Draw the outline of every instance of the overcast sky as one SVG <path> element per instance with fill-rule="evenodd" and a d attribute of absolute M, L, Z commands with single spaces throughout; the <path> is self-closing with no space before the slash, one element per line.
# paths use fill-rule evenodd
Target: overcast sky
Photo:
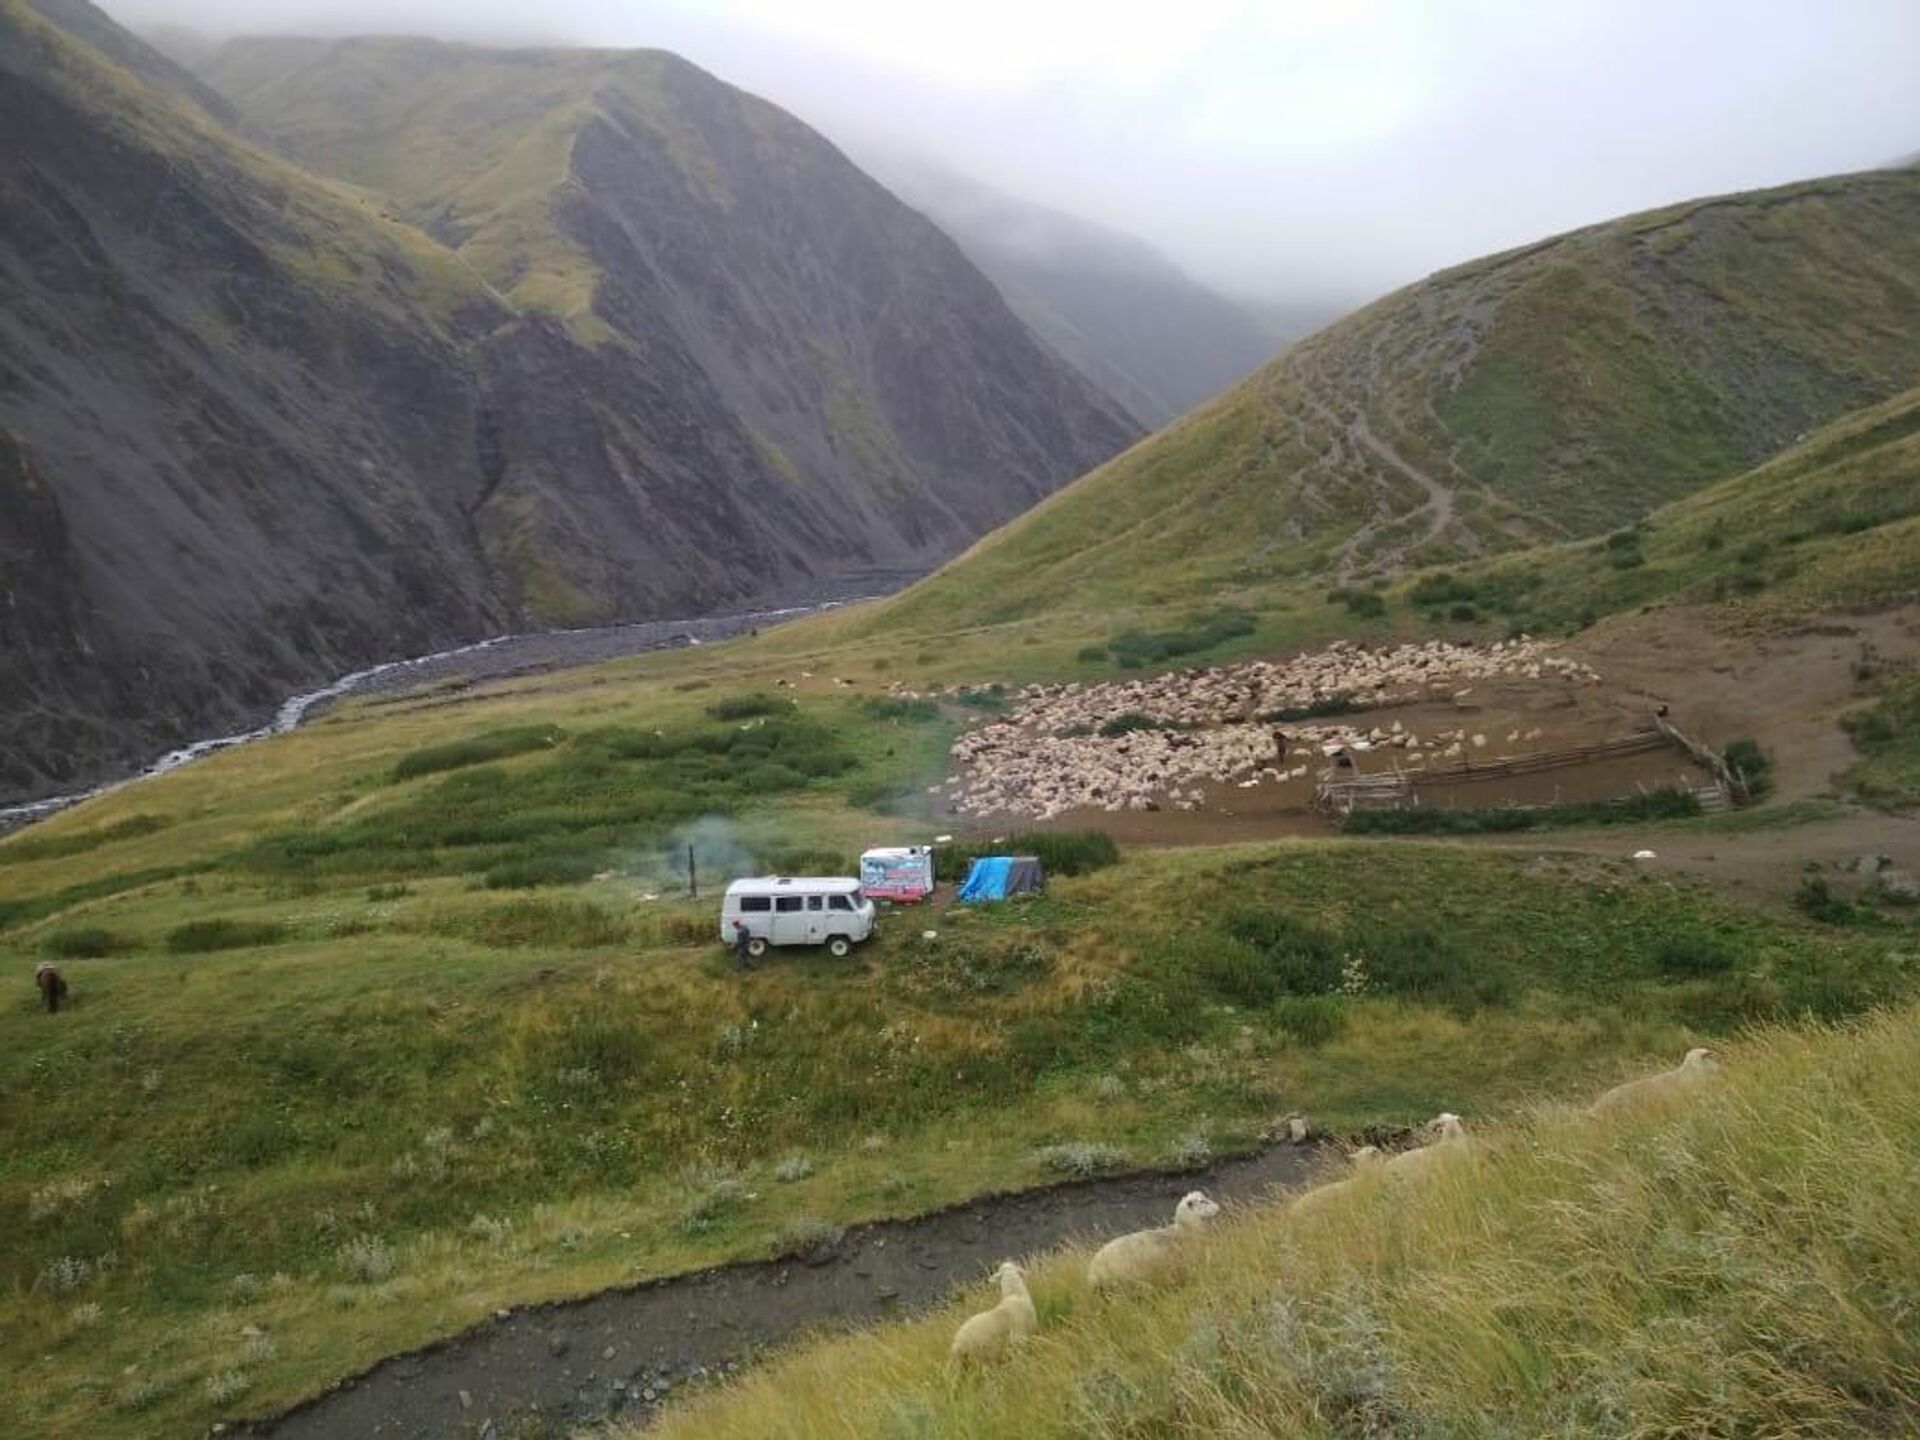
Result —
<path fill-rule="evenodd" d="M 664 46 L 797 112 L 859 157 L 880 145 L 914 151 L 1006 190 L 1143 236 L 1216 288 L 1274 298 L 1364 298 L 1459 260 L 1665 201 L 1875 165 L 1920 150 L 1920 0 L 947 0 L 375 0 L 105 0 L 124 23 L 174 22 L 216 32 L 425 33 L 502 42 Z"/>

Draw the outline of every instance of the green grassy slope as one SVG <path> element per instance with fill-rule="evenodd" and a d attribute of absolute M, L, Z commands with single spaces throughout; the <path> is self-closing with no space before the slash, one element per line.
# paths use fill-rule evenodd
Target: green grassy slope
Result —
<path fill-rule="evenodd" d="M 1920 390 L 1911 390 L 1824 427 L 1777 458 L 1749 472 L 1655 511 L 1640 522 L 1591 541 L 1544 547 L 1429 574 L 1388 594 L 1390 607 L 1402 602 L 1440 616 L 1462 601 L 1501 623 L 1545 631 L 1654 603 L 1715 604 L 1732 620 L 1765 621 L 1807 613 L 1873 610 L 1920 600 Z"/>
<path fill-rule="evenodd" d="M 1920 173 L 1888 170 L 1697 202 L 1610 223 L 1441 273 L 1375 304 L 1302 342 L 1244 385 L 1121 456 L 996 534 L 882 613 L 880 624 L 932 630 L 1037 615 L 1182 601 L 1301 581 L 1349 580 L 1545 539 L 1597 533 L 1757 464 L 1816 426 L 1905 390 L 1920 376 Z"/>
<path fill-rule="evenodd" d="M 957 1380 L 946 1370 L 945 1347 L 963 1314 L 990 1302 L 984 1285 L 926 1320 L 809 1346 L 646 1432 L 684 1440 L 723 1436 L 1204 1437 L 1403 1435 L 1895 1435 L 1920 1423 L 1920 1337 L 1910 1316 L 1920 1206 L 1910 1167 L 1920 1139 L 1920 1013 L 1908 1008 L 1853 1031 L 1758 1034 L 1729 1049 L 1719 1081 L 1684 1101 L 1598 1124 L 1554 1108 L 1484 1134 L 1479 1148 L 1403 1191 L 1370 1179 L 1308 1217 L 1257 1209 L 1227 1221 L 1199 1245 L 1188 1272 L 1166 1287 L 1101 1303 L 1084 1289 L 1084 1253 L 1049 1257 L 1030 1274 L 1041 1331 L 1001 1372 Z"/>
<path fill-rule="evenodd" d="M 657 84 L 660 68 L 672 58 L 660 52 L 548 51 L 531 64 L 526 55 L 474 47 L 422 45 L 414 40 L 369 38 L 350 41 L 238 40 L 208 56 L 202 72 L 278 145 L 319 173 L 338 176 L 380 195 L 411 223 L 446 240 L 517 303 L 566 317 L 585 338 L 603 338 L 606 329 L 591 315 L 596 266 L 553 220 L 552 196 L 568 182 L 573 140 L 582 126 L 601 115 L 598 91 L 607 86 L 649 101 L 667 123 Z"/>
<path fill-rule="evenodd" d="M 735 869 L 843 867 L 851 850 L 916 829 L 863 808 L 936 772 L 952 730 L 937 714 L 812 692 L 791 712 L 719 704 L 757 682 L 747 650 L 663 655 L 466 696 L 370 706 L 122 792 L 0 843 L 0 948 L 16 975 L 44 956 L 65 966 L 78 1003 L 49 1020 L 23 985 L 0 1011 L 0 1280 L 13 1296 L 0 1351 L 27 1379 L 9 1398 L 30 1433 L 127 1435 L 194 1429 L 236 1409 L 267 1410 L 372 1360 L 514 1303 L 768 1251 L 806 1216 L 840 1223 L 958 1200 L 980 1187 L 1049 1179 L 1044 1146 L 1083 1141 L 1149 1164 L 1200 1138 L 1216 1149 L 1245 1144 L 1278 1111 L 1301 1106 L 1338 1129 L 1406 1123 L 1443 1106 L 1505 1113 L 1538 1092 L 1572 1093 L 1758 1018 L 1845 1015 L 1910 993 L 1909 932 L 1901 921 L 1839 930 L 1730 904 L 1605 862 L 1355 843 L 1127 855 L 1116 868 L 1058 881 L 1046 902 L 979 917 L 941 916 L 930 948 L 917 915 L 889 927 L 853 966 L 786 956 L 742 981 L 711 940 L 712 909 L 677 897 L 671 868 L 689 826 L 738 848 L 710 859 L 709 884 Z M 805 1183 L 770 1184 L 775 1163 L 799 1149 L 814 1167 Z M 264 1348 L 234 1338 L 250 1324 L 274 1339 Z"/>

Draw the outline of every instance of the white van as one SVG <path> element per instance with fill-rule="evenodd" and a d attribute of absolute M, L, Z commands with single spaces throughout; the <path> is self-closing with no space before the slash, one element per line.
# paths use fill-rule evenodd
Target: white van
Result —
<path fill-rule="evenodd" d="M 747 953 L 756 958 L 763 955 L 769 945 L 824 944 L 835 957 L 848 956 L 853 945 L 869 938 L 874 925 L 875 905 L 862 896 L 858 879 L 835 877 L 769 877 L 735 880 L 726 889 L 720 923 L 721 941 L 730 946 L 735 943 L 735 921 L 743 922 L 751 936 Z"/>

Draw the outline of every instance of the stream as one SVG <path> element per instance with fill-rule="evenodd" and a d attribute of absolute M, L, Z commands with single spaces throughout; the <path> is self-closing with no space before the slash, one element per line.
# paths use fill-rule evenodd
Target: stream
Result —
<path fill-rule="evenodd" d="M 239 1422 L 240 1433 L 300 1440 L 562 1437 L 605 1419 L 642 1424 L 680 1393 L 724 1380 L 774 1348 L 815 1333 L 907 1317 L 941 1303 L 959 1286 L 975 1284 L 983 1301 L 989 1298 L 983 1281 L 1000 1261 L 1168 1222 L 1180 1195 L 1199 1187 L 1223 1202 L 1260 1203 L 1305 1181 L 1326 1158 L 1325 1146 L 1282 1144 L 1185 1174 L 1142 1173 L 1070 1182 L 1034 1190 L 988 1195 L 931 1214 L 858 1226 L 806 1256 L 737 1263 L 620 1287 L 577 1299 L 496 1312 L 491 1319 L 422 1349 L 384 1359 L 281 1415 Z"/>

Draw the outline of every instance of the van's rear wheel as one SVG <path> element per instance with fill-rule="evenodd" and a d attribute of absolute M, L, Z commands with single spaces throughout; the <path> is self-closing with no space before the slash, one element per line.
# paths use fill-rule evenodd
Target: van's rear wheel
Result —
<path fill-rule="evenodd" d="M 746 949 L 749 957 L 756 959 L 762 958 L 766 954 L 768 947 L 768 941 L 763 937 L 756 936 L 749 939 Z"/>
<path fill-rule="evenodd" d="M 831 955 L 837 958 L 846 958 L 851 952 L 852 946 L 850 941 L 844 936 L 834 936 L 827 943 L 827 947 Z"/>

